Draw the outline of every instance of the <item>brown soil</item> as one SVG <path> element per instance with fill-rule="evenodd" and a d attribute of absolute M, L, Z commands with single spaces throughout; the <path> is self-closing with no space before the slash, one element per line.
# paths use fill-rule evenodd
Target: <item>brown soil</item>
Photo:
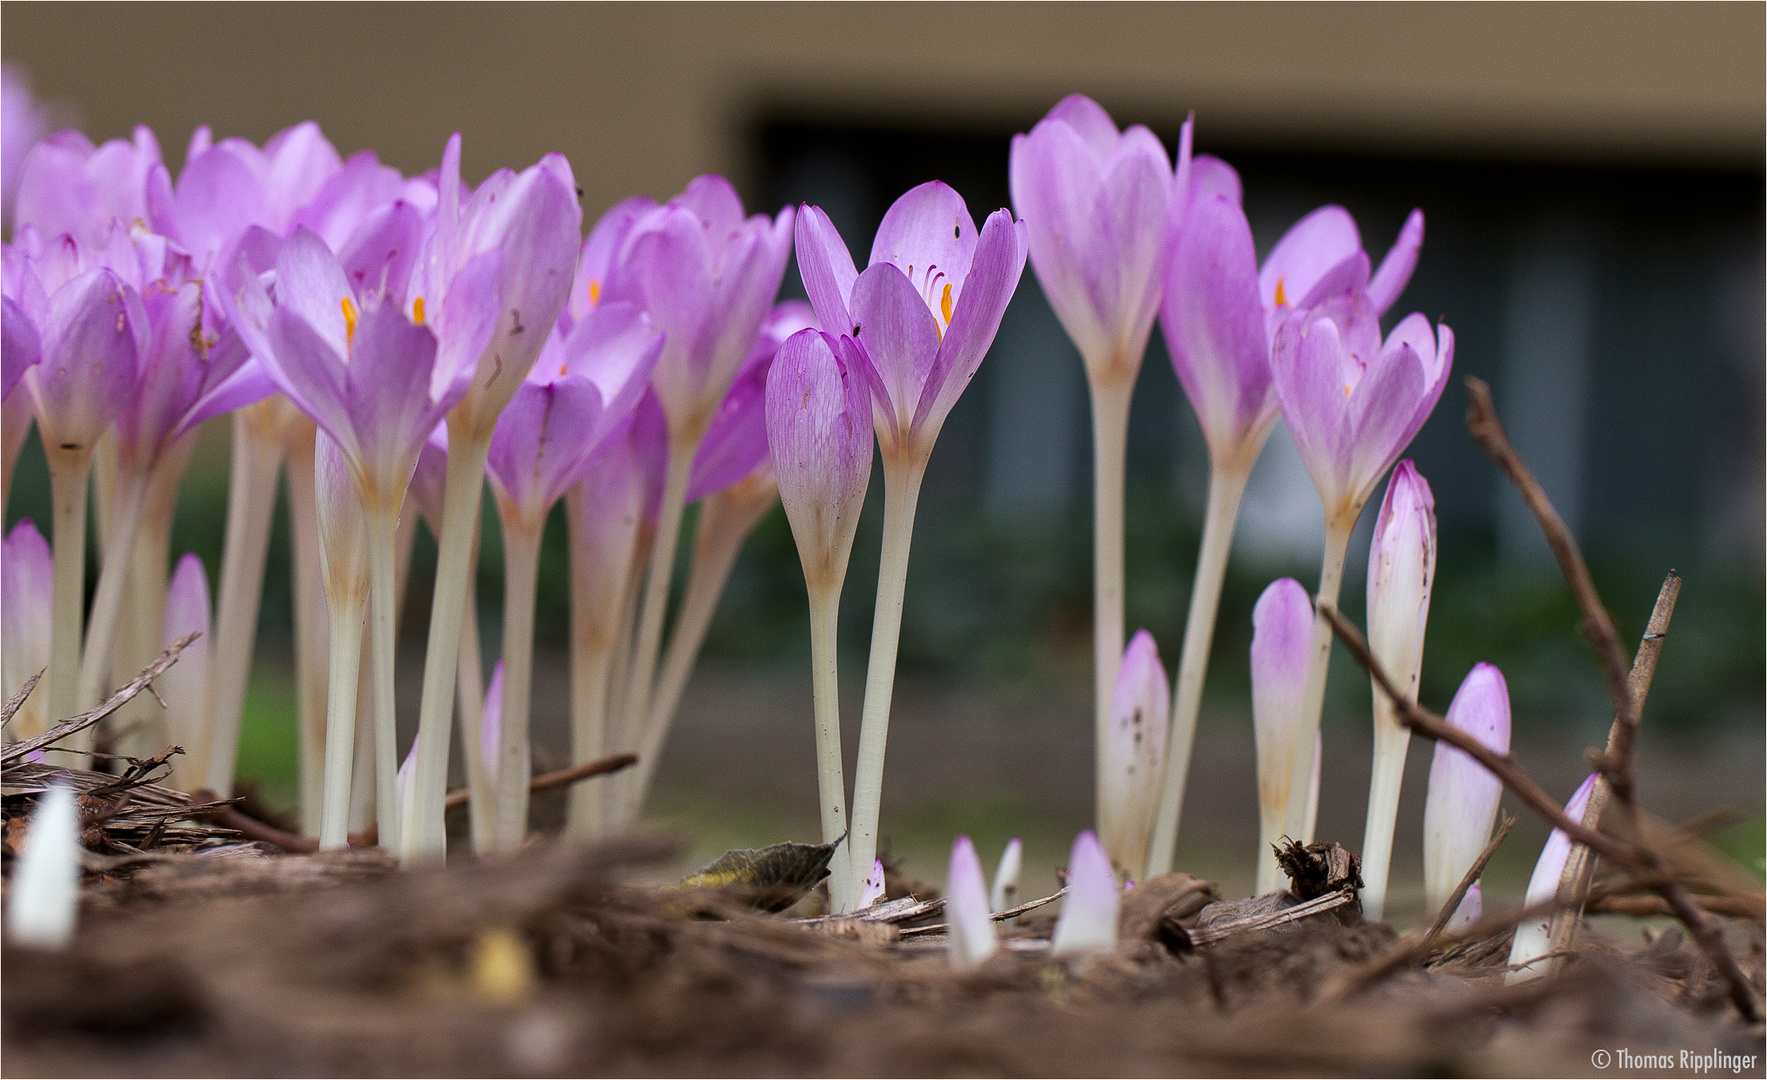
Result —
<path fill-rule="evenodd" d="M 401 874 L 378 852 L 264 856 L 247 844 L 118 865 L 88 877 L 77 940 L 61 954 L 5 948 L 0 1003 L 5 1075 L 1367 1075 L 1584 1075 L 1595 1049 L 1763 1055 L 1762 1033 L 1737 1024 L 1703 959 L 1671 929 L 1634 948 L 1587 940 L 1559 978 L 1505 986 L 1506 935 L 1440 955 L 1330 1002 L 1325 993 L 1394 945 L 1394 930 L 1337 913 L 1193 947 L 1146 912 L 1124 913 L 1137 939 L 1081 968 L 1051 962 L 1046 952 L 1003 949 L 976 972 L 954 973 L 935 934 L 842 934 L 782 917 L 741 911 L 721 898 L 620 884 L 670 856 L 670 844 L 632 837 L 589 849 L 542 842 L 496 864 L 457 858 L 449 867 Z M 1202 885 L 1175 884 L 1172 918 L 1194 926 Z M 1021 918 L 1006 936 L 1029 942 L 1047 935 L 1054 906 Z M 1757 936 L 1744 965 L 1759 983 L 1763 961 Z"/>

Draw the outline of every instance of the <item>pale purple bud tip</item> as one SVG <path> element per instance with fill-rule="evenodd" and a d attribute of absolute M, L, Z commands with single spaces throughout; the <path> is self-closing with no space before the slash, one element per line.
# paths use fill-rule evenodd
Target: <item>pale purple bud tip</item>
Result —
<path fill-rule="evenodd" d="M 1015 905 L 1022 862 L 1022 842 L 1016 836 L 1007 845 L 997 869 L 990 898 L 990 906 L 996 912 L 1003 911 Z"/>
<path fill-rule="evenodd" d="M 1563 830 L 1554 829 L 1547 839 L 1527 887 L 1524 905 L 1531 908 L 1553 901 L 1556 897 L 1573 845 Z M 1542 967 L 1534 966 L 1550 949 L 1550 913 L 1523 921 L 1516 927 L 1509 962 L 1512 969 L 1508 981 L 1520 981 L 1545 973 Z M 1591 773 L 1575 791 L 1564 808 L 1566 816 L 1575 821 L 1583 820 L 1598 777 Z"/>
<path fill-rule="evenodd" d="M 175 662 L 158 681 L 161 696 L 165 702 L 169 733 L 175 744 L 190 746 L 200 737 L 201 719 L 207 695 L 212 644 L 209 637 L 211 625 L 209 589 L 203 563 L 194 553 L 187 553 L 180 560 L 168 586 L 163 624 L 163 642 L 167 646 L 191 633 L 199 633 L 199 638 L 184 649 Z"/>
<path fill-rule="evenodd" d="M 1300 748 L 1299 733 L 1314 619 L 1311 598 L 1296 580 L 1285 577 L 1270 584 L 1260 597 L 1253 611 L 1254 632 L 1250 652 L 1254 730 L 1258 764 L 1260 810 L 1265 815 L 1275 814 L 1278 823 L 1287 806 L 1295 756 Z"/>
<path fill-rule="evenodd" d="M 1502 791 L 1501 781 L 1466 753 L 1438 741 L 1430 772 L 1424 823 L 1424 850 L 1426 905 L 1439 909 L 1488 841 Z M 1498 668 L 1481 662 L 1467 675 L 1446 714 L 1448 724 L 1470 734 L 1497 754 L 1507 754 L 1510 735 L 1510 708 L 1506 684 Z"/>
<path fill-rule="evenodd" d="M 863 886 L 856 905 L 856 910 L 863 910 L 875 904 L 885 894 L 885 872 L 881 859 L 874 859 L 874 866 Z"/>
<path fill-rule="evenodd" d="M 948 871 L 946 891 L 946 916 L 949 952 L 953 966 L 960 968 L 974 967 L 986 960 L 998 947 L 989 909 L 986 885 L 974 845 L 966 835 L 959 835 L 954 845 Z"/>
<path fill-rule="evenodd" d="M 1170 711 L 1170 687 L 1152 635 L 1140 629 L 1128 645 L 1115 684 L 1107 739 L 1103 748 L 1105 795 L 1101 809 L 1100 834 L 1114 864 L 1133 876 L 1142 873 L 1160 795 Z"/>
<path fill-rule="evenodd" d="M 813 584 L 838 584 L 842 579 L 870 475 L 873 443 L 871 403 L 859 356 L 850 339 L 835 339 L 808 328 L 791 336 L 780 349 L 767 376 L 765 400 L 766 428 L 780 494 L 807 576 Z"/>
<path fill-rule="evenodd" d="M 47 791 L 32 814 L 23 849 L 13 871 L 7 898 L 6 935 L 14 943 L 44 949 L 61 949 L 71 940 L 76 922 L 81 871 L 80 821 L 73 790 L 59 783 Z"/>
<path fill-rule="evenodd" d="M 497 766 L 501 724 L 501 709 L 503 698 L 504 662 L 500 660 L 495 665 L 487 687 L 481 722 L 480 753 L 483 767 L 495 775 Z"/>
<path fill-rule="evenodd" d="M 406 757 L 399 767 L 396 778 L 399 812 L 402 823 L 416 821 L 415 776 L 419 753 L 420 735 L 414 737 Z"/>
<path fill-rule="evenodd" d="M 1369 643 L 1377 657 L 1403 688 L 1415 695 L 1436 558 L 1437 533 L 1431 489 L 1409 459 L 1395 467 L 1376 521 L 1369 559 L 1367 593 Z"/>
<path fill-rule="evenodd" d="M 1117 925 L 1121 894 L 1117 879 L 1103 847 L 1095 833 L 1088 830 L 1079 834 L 1071 850 L 1067 873 L 1067 891 L 1052 939 L 1052 955 L 1058 958 L 1081 957 L 1114 950 L 1117 939 Z"/>
<path fill-rule="evenodd" d="M 49 662 L 49 634 L 44 631 L 51 621 L 53 606 L 52 553 L 46 541 L 29 519 L 21 519 L 13 528 L 0 549 L 0 697 L 12 698 L 29 678 L 47 669 Z M 22 740 L 47 729 L 46 686 L 24 700 L 7 733 Z"/>
<path fill-rule="evenodd" d="M 1482 914 L 1482 891 L 1479 883 L 1475 881 L 1469 888 L 1445 928 L 1445 933 L 1452 934 L 1461 933 L 1476 924 Z"/>

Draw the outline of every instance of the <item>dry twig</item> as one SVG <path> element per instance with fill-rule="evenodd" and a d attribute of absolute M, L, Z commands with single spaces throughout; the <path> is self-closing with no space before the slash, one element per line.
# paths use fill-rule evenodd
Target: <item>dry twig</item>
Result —
<path fill-rule="evenodd" d="M 0 753 L 0 764 L 9 764 L 98 723 L 144 690 L 173 664 L 183 649 L 200 636 L 200 632 L 194 632 L 178 640 L 164 650 L 157 659 L 132 680 L 95 708 L 66 720 L 40 735 L 6 746 Z"/>
<path fill-rule="evenodd" d="M 0 729 L 9 723 L 37 685 L 45 672 L 41 670 L 28 678 L 18 691 L 5 701 L 4 705 L 0 707 Z"/>
<path fill-rule="evenodd" d="M 1441 908 L 1422 940 L 1420 947 L 1427 952 L 1442 933 L 1490 859 L 1518 820 L 1514 815 L 1505 814 L 1498 830 L 1471 865 Z"/>
<path fill-rule="evenodd" d="M 1631 702 L 1636 717 L 1641 720 L 1643 703 L 1649 691 L 1681 587 L 1681 577 L 1672 570 L 1663 583 L 1628 678 Z M 1572 848 L 1561 876 L 1558 893 L 1567 902 L 1553 917 L 1549 933 L 1548 952 L 1563 952 L 1568 950 L 1578 924 L 1583 901 L 1587 899 L 1595 867 L 1594 853 L 1578 844 Z M 1605 776 L 1598 779 L 1581 820 L 1592 828 L 1598 828 L 1612 797 L 1612 788 Z M 1634 727 L 1624 723 L 1617 713 L 1611 728 L 1605 755 L 1608 760 L 1617 760 L 1623 752 L 1630 757 Z"/>

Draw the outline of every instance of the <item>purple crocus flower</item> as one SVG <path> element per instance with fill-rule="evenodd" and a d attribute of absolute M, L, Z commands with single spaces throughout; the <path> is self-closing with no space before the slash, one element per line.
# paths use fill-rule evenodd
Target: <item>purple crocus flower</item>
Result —
<path fill-rule="evenodd" d="M 981 966 L 999 947 L 989 907 L 987 886 L 975 847 L 968 836 L 959 834 L 954 843 L 949 863 L 946 884 L 946 914 L 948 951 L 952 965 L 960 970 Z"/>
<path fill-rule="evenodd" d="M 804 206 L 797 230 L 797 253 L 806 289 L 822 328 L 857 340 L 868 358 L 877 436 L 884 457 L 925 461 L 945 419 L 990 347 L 1023 269 L 1027 248 L 1024 226 L 1003 209 L 989 215 L 979 236 L 962 198 L 949 186 L 934 180 L 910 190 L 893 204 L 880 223 L 866 271 L 858 273 L 848 250 L 823 210 Z"/>
<path fill-rule="evenodd" d="M 503 412 L 493 437 L 488 460 L 488 476 L 506 516 L 538 529 L 554 502 L 579 480 L 606 439 L 621 432 L 643 396 L 663 341 L 642 311 L 626 303 L 603 304 L 565 333 L 555 333 L 536 365 Z"/>
<path fill-rule="evenodd" d="M 50 121 L 48 109 L 34 99 L 28 79 L 22 71 L 9 64 L 0 67 L 0 203 L 5 221 L 10 224 L 19 180 L 25 158 L 46 133 Z"/>
<path fill-rule="evenodd" d="M 1556 899 L 1567 863 L 1574 845 L 1562 830 L 1554 829 L 1549 836 L 1537 861 L 1526 891 L 1524 905 L 1531 908 L 1548 904 Z M 1546 973 L 1546 966 L 1539 963 L 1549 952 L 1551 914 L 1543 914 L 1517 924 L 1509 960 L 1510 972 L 1506 977 L 1509 982 L 1523 981 Z M 1583 820 L 1600 775 L 1591 773 L 1577 788 L 1563 809 L 1567 817 L 1579 822 Z"/>
<path fill-rule="evenodd" d="M 1067 892 L 1052 937 L 1052 956 L 1058 959 L 1084 959 L 1098 953 L 1113 951 L 1116 946 L 1122 890 L 1106 853 L 1096 834 L 1088 829 L 1079 834 L 1071 850 L 1067 870 Z"/>
<path fill-rule="evenodd" d="M 1353 280 L 1350 288 L 1288 318 L 1275 334 L 1271 372 L 1286 422 L 1323 502 L 1329 527 L 1349 528 L 1381 478 L 1429 417 L 1446 384 L 1452 364 L 1454 336 L 1445 323 L 1434 329 L 1423 314 L 1408 315 L 1382 342 L 1372 298 Z"/>
<path fill-rule="evenodd" d="M 1230 469 L 1250 470 L 1275 420 L 1278 405 L 1271 381 L 1267 309 L 1260 301 L 1259 276 L 1251 231 L 1242 208 L 1237 174 L 1223 162 L 1201 155 L 1193 162 L 1193 184 L 1183 211 L 1166 271 L 1161 321 L 1171 361 L 1201 426 L 1213 463 Z"/>
<path fill-rule="evenodd" d="M 466 197 L 459 176 L 461 139 L 457 132 L 445 146 L 439 182 L 434 231 L 425 243 L 414 270 L 406 307 L 424 304 L 427 319 L 442 325 L 467 313 L 451 313 L 450 307 L 489 308 L 494 312 L 494 332 L 475 354 L 466 354 L 445 370 L 447 378 L 464 384 L 464 400 L 475 431 L 488 440 L 500 412 L 535 363 L 566 300 L 574 268 L 581 222 L 570 165 L 561 155 L 551 154 L 519 174 L 506 169 L 496 171 Z M 467 283 L 472 287 L 461 296 L 454 292 Z"/>
<path fill-rule="evenodd" d="M 314 122 L 308 121 L 275 134 L 261 149 L 243 138 L 228 138 L 216 143 L 208 126 L 194 131 L 177 184 L 173 185 L 163 164 L 157 167 L 148 181 L 148 196 L 154 229 L 178 241 L 193 256 L 199 268 L 230 267 L 234 260 L 226 255 L 255 227 L 278 239 L 290 233 L 296 213 L 310 203 L 343 167 L 338 154 Z"/>
<path fill-rule="evenodd" d="M 819 803 L 824 843 L 836 843 L 848 833 L 842 770 L 836 640 L 839 600 L 871 470 L 872 437 L 870 393 L 863 372 L 865 362 L 855 341 L 806 328 L 791 336 L 780 349 L 766 380 L 766 430 L 781 499 L 798 548 L 810 601 Z M 837 912 L 851 911 L 862 877 L 839 873 L 846 850 L 837 851 L 836 874 L 828 886 Z M 867 869 L 875 853 L 866 853 L 864 863 Z"/>
<path fill-rule="evenodd" d="M 1363 250 L 1360 234 L 1353 217 L 1340 206 L 1330 205 L 1319 208 L 1294 225 L 1271 251 L 1259 274 L 1259 294 L 1266 313 L 1266 324 L 1273 337 L 1278 324 L 1293 311 L 1309 308 L 1325 295 L 1319 290 L 1339 291 L 1343 274 L 1360 284 L 1375 317 L 1383 316 L 1396 302 L 1415 271 L 1424 237 L 1424 216 L 1415 208 L 1408 216 L 1394 244 L 1376 271 L 1369 275 L 1370 260 Z"/>
<path fill-rule="evenodd" d="M 50 548 L 30 519 L 20 519 L 0 546 L 0 696 L 10 700 L 30 677 L 46 670 L 50 662 L 50 640 L 42 629 L 51 623 L 53 607 L 53 569 Z M 47 730 L 47 686 L 41 686 L 22 702 L 10 725 L 10 734 L 19 740 L 30 738 Z"/>
<path fill-rule="evenodd" d="M 1438 741 L 1430 771 L 1424 818 L 1424 865 L 1426 908 L 1438 911 L 1488 841 L 1502 792 L 1502 781 L 1465 752 Z M 1460 686 L 1444 718 L 1449 725 L 1469 734 L 1499 755 L 1509 752 L 1511 717 L 1507 686 L 1500 671 L 1488 663 L 1476 664 Z M 1449 925 L 1452 931 L 1470 923 L 1463 909 Z"/>
<path fill-rule="evenodd" d="M 1367 602 L 1368 641 L 1375 655 L 1412 701 L 1416 700 L 1436 552 L 1436 523 L 1430 486 L 1408 459 L 1395 467 L 1375 524 L 1368 565 Z M 1365 837 L 1363 845 L 1364 911 L 1372 920 L 1383 914 L 1393 835 L 1410 731 L 1398 722 L 1396 706 L 1378 687 L 1373 688 L 1374 749 Z"/>
<path fill-rule="evenodd" d="M 861 274 L 825 212 L 805 205 L 797 221 L 797 254 L 800 272 L 820 325 L 828 332 L 857 342 L 871 389 L 873 420 L 885 464 L 884 542 L 854 790 L 850 896 L 875 857 L 877 821 L 909 548 L 921 479 L 942 424 L 983 359 L 1021 275 L 1027 253 L 1023 227 L 1004 208 L 990 215 L 979 235 L 963 199 L 947 185 L 936 181 L 918 186 L 897 199 L 881 220 L 866 270 Z"/>
<path fill-rule="evenodd" d="M 661 345 L 660 336 L 642 312 L 628 303 L 602 303 L 565 333 L 556 333 L 533 371 L 503 411 L 491 443 L 487 465 L 504 529 L 505 579 L 504 653 L 509 673 L 504 688 L 499 769 L 495 785 L 499 810 L 494 840 L 501 850 L 513 850 L 524 838 L 528 804 L 525 765 L 528 755 L 534 603 L 542 529 L 551 505 L 584 475 L 601 444 L 624 428 L 645 391 Z"/>
<path fill-rule="evenodd" d="M 29 392 L 13 393 L 21 386 L 24 373 L 40 361 L 42 354 L 41 341 L 34 323 L 19 304 L 8 296 L 0 299 L 0 397 L 0 436 L 4 445 L 3 469 L 0 473 L 0 506 L 4 503 L 5 493 L 10 492 L 10 478 L 30 427 L 33 406 L 32 397 Z"/>
<path fill-rule="evenodd" d="M 1129 879 L 1143 879 L 1163 772 L 1169 723 L 1170 687 L 1153 636 L 1143 628 L 1133 636 L 1118 667 L 1107 738 L 1100 751 L 1104 759 L 1103 773 L 1107 784 L 1100 820 L 1099 834 L 1113 862 Z"/>
<path fill-rule="evenodd" d="M 454 373 L 471 365 L 492 335 L 489 274 L 480 272 L 455 283 L 455 290 L 470 290 L 473 303 L 456 294 L 436 326 L 408 321 L 396 296 L 373 288 L 358 293 L 346 268 L 315 233 L 299 228 L 277 255 L 274 302 L 255 276 L 247 276 L 236 302 L 234 325 L 283 391 L 334 440 L 350 467 L 366 508 L 396 517 L 422 444 L 466 389 Z"/>
<path fill-rule="evenodd" d="M 1257 891 L 1261 895 L 1281 888 L 1281 874 L 1271 855 L 1271 847 L 1285 831 L 1285 814 L 1296 795 L 1292 788 L 1296 760 L 1307 732 L 1302 721 L 1303 696 L 1308 673 L 1314 618 L 1313 606 L 1305 589 L 1295 579 L 1281 578 L 1266 588 L 1254 608 L 1250 666 L 1260 809 L 1260 836 L 1257 865 Z"/>
<path fill-rule="evenodd" d="M 766 428 L 781 496 L 811 590 L 840 587 L 870 475 L 872 454 L 870 395 L 862 370 L 864 362 L 854 341 L 806 329 L 787 339 L 774 362 L 766 385 Z"/>
<path fill-rule="evenodd" d="M 96 148 L 79 130 L 64 130 L 42 140 L 25 157 L 18 180 L 14 219 L 16 229 L 30 224 L 46 236 L 71 235 L 77 242 L 91 248 L 104 248 L 115 224 L 120 222 L 125 228 L 149 220 L 148 177 L 162 163 L 159 145 L 152 131 L 143 125 L 135 127 L 132 141 L 112 140 Z"/>
<path fill-rule="evenodd" d="M 606 283 L 608 298 L 630 300 L 644 308 L 664 334 L 665 343 L 653 380 L 670 423 L 672 439 L 681 446 L 697 445 L 772 308 L 791 249 L 793 212 L 788 206 L 772 219 L 760 214 L 744 219 L 740 200 L 729 180 L 708 174 L 694 179 L 680 195 L 623 225 L 624 216 L 638 208 L 630 202 L 617 207 L 608 229 L 618 240 L 617 269 Z M 587 250 L 593 256 L 602 249 L 597 245 Z"/>
<path fill-rule="evenodd" d="M 135 390 L 140 358 L 147 348 L 148 319 L 136 289 L 69 235 L 45 245 L 36 242 L 35 230 L 27 227 L 5 252 L 4 291 L 37 329 L 41 359 L 21 377 L 34 409 L 49 466 L 55 507 L 55 604 L 46 706 L 51 716 L 69 716 L 78 711 L 87 483 L 94 446 Z"/>
<path fill-rule="evenodd" d="M 768 445 L 765 412 L 765 390 L 769 371 L 784 341 L 803 329 L 816 327 L 813 310 L 803 301 L 784 301 L 775 306 L 709 426 L 695 457 L 686 490 L 685 502 L 694 503 L 743 479 L 768 462 Z"/>
<path fill-rule="evenodd" d="M 1008 162 L 1014 208 L 1025 225 L 1029 259 L 1049 301 L 1095 379 L 1110 374 L 1133 383 L 1159 303 L 1172 172 L 1164 147 L 1148 129 L 1138 124 L 1120 133 L 1106 110 L 1077 93 L 1061 100 L 1027 135 L 1014 135 Z M 1190 143 L 1188 122 L 1180 146 L 1180 174 L 1184 171 Z"/>
<path fill-rule="evenodd" d="M 438 382 L 464 394 L 449 415 L 450 462 L 427 653 L 418 729 L 427 734 L 415 781 L 416 821 L 403 833 L 405 861 L 440 858 L 444 852 L 443 808 L 462 620 L 486 456 L 499 415 L 535 363 L 563 310 L 575 267 L 582 218 L 570 166 L 561 155 L 551 154 L 519 174 L 504 169 L 492 174 L 464 200 L 460 176 L 460 138 L 457 132 L 445 147 L 437 188 L 435 226 L 414 268 L 406 303 L 414 318 L 432 318 L 441 327 L 491 321 L 490 339 L 438 366 Z"/>
<path fill-rule="evenodd" d="M 179 561 L 167 589 L 161 641 L 163 648 L 191 633 L 201 635 L 179 655 L 178 661 L 158 680 L 159 691 L 166 704 L 167 733 L 174 745 L 197 745 L 207 697 L 213 649 L 210 598 L 207 578 L 201 558 L 188 552 Z M 174 761 L 174 783 L 186 791 L 202 786 L 202 777 L 188 767 L 180 770 Z"/>

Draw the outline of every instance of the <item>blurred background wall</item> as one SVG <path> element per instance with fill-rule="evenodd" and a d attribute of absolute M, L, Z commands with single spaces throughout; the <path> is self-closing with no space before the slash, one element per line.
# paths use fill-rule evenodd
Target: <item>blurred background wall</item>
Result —
<path fill-rule="evenodd" d="M 1636 635 L 1663 573 L 1675 565 L 1689 578 L 1676 627 L 1683 646 L 1659 678 L 1652 721 L 1690 730 L 1761 729 L 1763 666 L 1763 184 L 1766 9 L 1761 4 L 895 5 L 51 5 L 10 1 L 0 15 L 0 52 L 96 141 L 151 124 L 175 172 L 196 124 L 259 141 L 297 120 L 316 119 L 345 155 L 366 146 L 409 173 L 433 167 L 448 132 L 462 130 L 470 178 L 559 149 L 573 161 L 588 219 L 631 193 L 664 199 L 701 171 L 732 175 L 752 207 L 817 202 L 859 249 L 898 193 L 935 176 L 955 185 L 978 216 L 1006 203 L 1007 142 L 1070 91 L 1093 95 L 1123 123 L 1146 122 L 1171 148 L 1185 115 L 1197 116 L 1196 146 L 1239 167 L 1260 253 L 1304 212 L 1329 200 L 1352 209 L 1378 257 L 1412 205 L 1429 215 L 1424 259 L 1402 305 L 1445 320 L 1458 331 L 1457 371 L 1489 379 L 1516 440 L 1587 547 L 1622 628 Z M 902 660 L 911 677 L 1072 696 L 1075 730 L 1084 732 L 1090 601 L 1088 418 L 1078 359 L 1027 271 L 992 354 L 943 432 L 916 538 Z M 1456 381 L 1411 451 L 1435 489 L 1444 535 L 1423 696 L 1444 703 L 1473 660 L 1494 659 L 1509 671 L 1518 709 L 1592 739 L 1605 730 L 1601 688 L 1570 604 L 1524 510 L 1463 433 L 1464 396 Z M 1130 620 L 1150 627 L 1175 661 L 1206 477 L 1202 443 L 1156 334 L 1138 389 L 1131 435 Z M 1209 701 L 1243 725 L 1250 604 L 1279 572 L 1313 581 L 1320 539 L 1316 496 L 1280 428 L 1252 483 L 1218 637 Z M 796 554 L 778 514 L 753 539 L 709 643 L 711 662 L 802 675 L 807 648 Z M 217 433 L 181 509 L 177 542 L 218 563 L 225 433 Z M 842 620 L 847 647 L 864 650 L 877 545 L 875 509 L 865 519 Z M 550 549 L 540 631 L 564 641 L 562 542 Z M 1365 730 L 1367 687 L 1339 660 L 1332 707 Z M 264 630 L 286 634 L 288 600 L 272 563 Z M 497 612 L 496 526 L 488 527 L 481 612 Z M 47 502 L 26 459 L 9 516 Z M 1357 612 L 1368 520 L 1353 553 L 1345 606 Z M 425 610 L 406 617 L 419 639 Z"/>

